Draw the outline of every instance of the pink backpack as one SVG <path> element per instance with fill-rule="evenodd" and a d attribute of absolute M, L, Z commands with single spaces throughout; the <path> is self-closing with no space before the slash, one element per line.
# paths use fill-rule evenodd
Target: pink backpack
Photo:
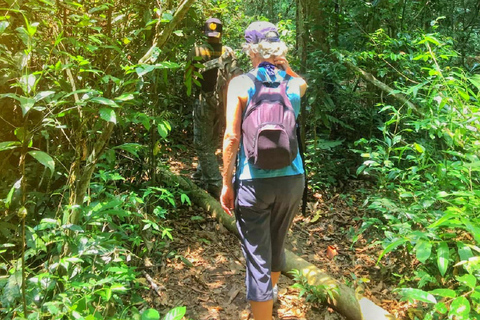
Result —
<path fill-rule="evenodd" d="M 245 110 L 242 123 L 242 136 L 245 154 L 249 162 L 254 166 L 261 169 L 279 169 L 290 165 L 296 157 L 298 152 L 297 126 L 295 112 L 289 99 L 286 92 L 287 84 L 291 77 L 288 73 L 281 82 L 263 82 L 258 79 L 251 73 L 246 74 L 254 81 L 255 87 L 255 92 Z"/>

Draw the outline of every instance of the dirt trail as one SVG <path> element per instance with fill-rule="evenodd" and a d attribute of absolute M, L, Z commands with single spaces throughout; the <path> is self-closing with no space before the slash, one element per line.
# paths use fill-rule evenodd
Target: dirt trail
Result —
<path fill-rule="evenodd" d="M 197 320 L 243 320 L 252 319 L 245 296 L 244 274 L 245 264 L 238 239 L 201 209 L 194 207 L 179 208 L 176 213 L 177 218 L 168 220 L 172 229 L 173 239 L 163 253 L 167 263 L 148 270 L 154 281 L 161 286 L 160 295 L 152 289 L 148 296 L 153 306 L 164 312 L 176 306 L 187 306 L 187 318 Z M 367 241 L 360 236 L 353 244 L 353 240 L 361 223 L 355 219 L 362 215 L 362 195 L 358 190 L 369 188 L 364 181 L 351 181 L 341 190 L 331 192 L 329 198 L 321 194 L 315 194 L 310 197 L 306 216 L 297 215 L 287 239 L 289 249 L 334 277 L 356 288 L 359 292 L 400 319 L 405 319 L 405 305 L 398 303 L 392 293 L 393 287 L 389 280 L 395 266 L 395 260 L 391 258 L 386 266 L 380 267 L 376 265 L 376 259 L 381 248 L 371 245 L 371 240 Z M 332 310 L 322 306 L 315 306 L 305 301 L 304 297 L 299 298 L 299 290 L 291 288 L 293 281 L 282 274 L 279 284 L 279 301 L 274 309 L 275 319 L 338 320 L 344 318 Z M 195 158 L 188 155 L 181 156 L 182 161 L 170 159 L 169 163 L 175 173 L 189 177 L 195 166 Z"/>

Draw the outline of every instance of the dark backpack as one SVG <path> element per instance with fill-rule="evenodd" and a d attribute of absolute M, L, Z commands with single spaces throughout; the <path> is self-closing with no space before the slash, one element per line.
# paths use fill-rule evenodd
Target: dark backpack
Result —
<path fill-rule="evenodd" d="M 294 110 L 286 92 L 287 83 L 291 77 L 288 73 L 281 82 L 263 82 L 259 80 L 251 73 L 246 74 L 254 81 L 255 87 L 255 92 L 248 105 L 244 113 L 242 124 L 242 129 L 243 143 L 245 154 L 249 162 L 254 166 L 261 169 L 279 169 L 290 165 L 296 157 L 298 153 L 297 125 Z"/>

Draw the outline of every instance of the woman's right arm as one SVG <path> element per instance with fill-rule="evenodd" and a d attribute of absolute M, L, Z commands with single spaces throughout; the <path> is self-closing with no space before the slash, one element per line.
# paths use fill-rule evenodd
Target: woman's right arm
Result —
<path fill-rule="evenodd" d="M 248 99 L 248 87 L 251 87 L 247 81 L 251 81 L 248 77 L 240 76 L 232 79 L 229 85 L 227 95 L 226 120 L 226 128 L 223 143 L 223 186 L 220 200 L 223 208 L 228 214 L 232 215 L 231 211 L 234 207 L 234 193 L 232 181 L 236 158 L 240 142 L 241 134 L 242 115 Z"/>

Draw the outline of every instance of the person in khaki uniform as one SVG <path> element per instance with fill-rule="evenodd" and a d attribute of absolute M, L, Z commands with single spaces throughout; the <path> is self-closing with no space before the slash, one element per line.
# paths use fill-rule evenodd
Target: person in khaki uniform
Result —
<path fill-rule="evenodd" d="M 223 28 L 222 22 L 216 18 L 210 18 L 205 22 L 204 32 L 207 37 L 207 43 L 195 46 L 190 53 L 190 58 L 205 66 L 197 71 L 202 75 L 199 79 L 200 85 L 197 91 L 193 112 L 194 132 L 194 145 L 198 158 L 198 164 L 196 172 L 192 175 L 193 179 L 200 182 L 209 193 L 218 198 L 222 187 L 222 178 L 215 152 L 219 144 L 225 121 L 225 102 L 227 85 L 231 78 L 243 72 L 237 67 L 236 57 L 233 50 L 221 43 Z"/>

